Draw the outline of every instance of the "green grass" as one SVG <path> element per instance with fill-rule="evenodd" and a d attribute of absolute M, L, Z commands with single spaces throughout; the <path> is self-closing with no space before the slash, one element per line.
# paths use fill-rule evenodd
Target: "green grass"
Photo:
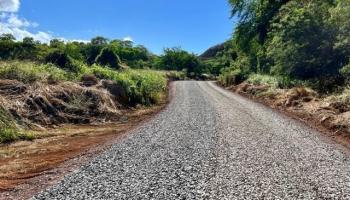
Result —
<path fill-rule="evenodd" d="M 12 142 L 18 140 L 33 140 L 35 137 L 35 135 L 31 133 L 26 133 L 21 130 L 17 127 L 15 122 L 12 118 L 10 114 L 4 109 L 2 108 L 0 108 L 0 143 L 7 143 Z"/>
<path fill-rule="evenodd" d="M 72 77 L 75 77 L 70 73 L 65 71 L 59 68 L 58 68 L 51 64 L 39 64 L 31 62 L 26 62 L 13 61 L 9 62 L 0 62 L 0 78 L 5 79 L 17 80 L 26 83 L 32 83 L 38 81 L 57 81 L 68 80 Z"/>
<path fill-rule="evenodd" d="M 113 69 L 96 65 L 88 66 L 82 63 L 76 62 L 74 64 L 74 72 L 65 70 L 57 67 L 51 64 L 41 64 L 30 62 L 10 61 L 8 62 L 0 62 L 0 78 L 5 79 L 17 80 L 25 83 L 42 82 L 76 81 L 79 81 L 83 75 L 92 74 L 96 76 L 97 78 L 111 80 L 115 81 L 122 86 L 129 98 L 129 102 L 130 106 L 134 106 L 138 104 L 148 105 L 158 103 L 166 91 L 167 87 L 167 73 L 165 72 L 150 70 L 142 70 L 130 69 L 117 71 Z M 179 72 L 176 76 L 183 76 Z"/>
<path fill-rule="evenodd" d="M 94 74 L 97 78 L 102 79 L 106 79 L 115 81 L 122 86 L 129 98 L 129 102 L 131 106 L 138 104 L 148 105 L 152 104 L 157 103 L 161 100 L 162 95 L 166 92 L 167 86 L 167 81 L 165 72 L 150 70 L 135 70 L 131 69 L 120 71 L 116 71 L 112 69 L 95 65 L 90 68 L 90 74 Z"/>

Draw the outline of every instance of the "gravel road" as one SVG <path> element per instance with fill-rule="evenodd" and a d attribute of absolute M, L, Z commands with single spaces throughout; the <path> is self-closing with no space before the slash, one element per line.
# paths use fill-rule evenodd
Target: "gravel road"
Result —
<path fill-rule="evenodd" d="M 153 120 L 134 131 L 123 141 L 116 144 L 97 158 L 66 177 L 58 184 L 32 198 L 34 199 L 350 199 L 350 156 L 341 147 L 325 138 L 315 131 L 298 122 L 261 105 L 215 86 L 213 82 L 201 82 L 188 81 L 175 83 L 175 95 L 169 106 Z"/>

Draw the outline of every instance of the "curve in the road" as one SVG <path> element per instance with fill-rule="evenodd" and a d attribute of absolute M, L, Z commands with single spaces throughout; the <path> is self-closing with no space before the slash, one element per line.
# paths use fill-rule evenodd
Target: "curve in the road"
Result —
<path fill-rule="evenodd" d="M 320 137 L 318 132 L 306 127 L 300 123 L 261 105 L 217 87 L 213 82 L 204 82 L 186 81 L 175 83 L 176 91 L 175 97 L 167 108 L 153 120 L 136 130 L 122 142 L 116 144 L 110 149 L 97 158 L 66 177 L 58 184 L 34 197 L 33 199 L 350 199 L 350 163 L 349 156 L 341 151 L 337 145 Z"/>

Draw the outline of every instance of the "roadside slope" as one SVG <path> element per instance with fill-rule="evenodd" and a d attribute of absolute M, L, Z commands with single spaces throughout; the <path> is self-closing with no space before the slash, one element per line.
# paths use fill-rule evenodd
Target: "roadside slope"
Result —
<path fill-rule="evenodd" d="M 261 105 L 222 89 L 209 82 L 176 82 L 176 94 L 169 107 L 153 120 L 136 130 L 129 137 L 112 147 L 98 158 L 85 165 L 79 170 L 68 176 L 60 183 L 48 190 L 37 195 L 34 199 L 72 198 L 77 199 L 91 198 L 100 199 L 146 198 L 167 199 L 195 198 L 226 199 L 264 198 L 299 199 L 350 198 L 350 167 L 349 155 L 343 152 L 341 147 L 324 138 L 317 132 L 295 121 Z"/>

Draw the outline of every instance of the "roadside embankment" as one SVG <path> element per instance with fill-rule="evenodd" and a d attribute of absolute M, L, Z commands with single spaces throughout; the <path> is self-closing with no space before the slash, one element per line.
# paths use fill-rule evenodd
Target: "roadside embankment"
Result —
<path fill-rule="evenodd" d="M 256 84 L 246 81 L 237 85 L 233 85 L 225 88 L 229 90 L 264 104 L 270 107 L 278 110 L 290 116 L 298 119 L 312 126 L 325 133 L 336 141 L 350 148 L 350 91 L 346 89 L 340 93 L 325 95 L 321 95 L 309 88 L 300 86 L 301 87 L 294 87 L 287 89 L 281 89 L 269 84 Z"/>

